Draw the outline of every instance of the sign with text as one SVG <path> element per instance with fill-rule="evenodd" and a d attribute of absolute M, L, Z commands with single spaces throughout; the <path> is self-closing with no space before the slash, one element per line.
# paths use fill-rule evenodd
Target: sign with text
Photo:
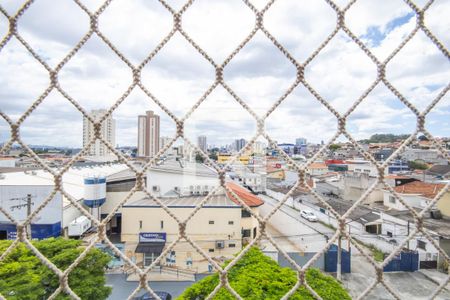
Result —
<path fill-rule="evenodd" d="M 139 234 L 139 242 L 166 242 L 166 233 L 144 232 L 140 233 Z"/>

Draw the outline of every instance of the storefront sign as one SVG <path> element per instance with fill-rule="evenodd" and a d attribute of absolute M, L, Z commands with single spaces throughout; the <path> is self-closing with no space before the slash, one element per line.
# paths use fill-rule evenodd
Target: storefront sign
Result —
<path fill-rule="evenodd" d="M 139 233 L 139 242 L 166 242 L 166 233 L 162 233 L 146 232 L 141 232 L 143 233 Z"/>

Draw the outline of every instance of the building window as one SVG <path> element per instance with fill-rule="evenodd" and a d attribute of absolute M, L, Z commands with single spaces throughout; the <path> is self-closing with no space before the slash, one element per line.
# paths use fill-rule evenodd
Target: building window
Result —
<path fill-rule="evenodd" d="M 165 228 L 164 227 L 164 221 L 160 221 L 161 229 Z"/>
<path fill-rule="evenodd" d="M 209 249 L 208 252 L 214 252 L 214 249 Z"/>
<path fill-rule="evenodd" d="M 387 230 L 387 235 L 388 237 L 392 237 L 393 236 L 392 232 L 388 231 Z"/>
<path fill-rule="evenodd" d="M 214 221 L 211 221 L 210 219 L 209 224 L 214 224 Z"/>
<path fill-rule="evenodd" d="M 159 190 L 159 186 L 153 186 L 152 188 L 153 192 L 158 192 Z"/>
<path fill-rule="evenodd" d="M 234 223 L 234 221 L 228 221 L 229 226 L 230 225 L 233 225 Z"/>
<path fill-rule="evenodd" d="M 251 213 L 248 211 L 244 209 L 241 211 L 241 216 L 242 218 L 246 218 L 251 217 Z"/>
<path fill-rule="evenodd" d="M 246 229 L 242 230 L 242 237 L 251 237 L 251 230 L 249 229 Z"/>
<path fill-rule="evenodd" d="M 235 248 L 236 245 L 234 243 L 230 243 L 229 246 L 229 248 Z"/>
<path fill-rule="evenodd" d="M 389 202 L 395 204 L 396 202 L 396 201 L 395 197 L 391 196 L 389 196 Z"/>
<path fill-rule="evenodd" d="M 139 229 L 143 229 L 142 228 L 143 223 L 141 219 L 139 222 Z"/>
<path fill-rule="evenodd" d="M 417 240 L 417 248 L 424 250 L 426 250 L 426 242 L 419 240 Z"/>

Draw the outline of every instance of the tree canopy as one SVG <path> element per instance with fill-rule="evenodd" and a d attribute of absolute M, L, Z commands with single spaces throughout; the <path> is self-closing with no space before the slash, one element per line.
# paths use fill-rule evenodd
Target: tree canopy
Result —
<path fill-rule="evenodd" d="M 49 269 L 21 242 L 0 264 L 0 293 L 8 299 L 20 300 L 24 299 L 31 300 L 46 299 L 59 287 L 59 278 Z M 86 257 L 77 265 L 69 275 L 69 285 L 74 292 L 82 299 L 106 299 L 111 292 L 111 288 L 105 286 L 106 280 L 104 273 L 105 268 L 111 257 L 97 249 L 93 249 L 88 252 Z M 33 241 L 33 245 L 54 264 L 61 270 L 65 270 L 82 253 L 83 249 L 79 240 L 74 240 L 59 238 L 51 238 L 39 241 Z M 0 241 L 0 253 L 3 253 L 11 243 L 11 241 Z M 62 293 L 56 299 L 71 299 L 66 294 Z"/>
<path fill-rule="evenodd" d="M 430 167 L 425 163 L 417 160 L 415 161 L 410 161 L 408 162 L 408 166 L 410 169 L 417 170 L 426 170 Z"/>
<path fill-rule="evenodd" d="M 265 255 L 257 248 L 254 247 L 249 250 L 237 264 L 230 269 L 228 276 L 230 284 L 243 299 L 280 299 L 297 283 L 297 273 L 289 268 L 282 268 L 273 260 Z M 347 292 L 333 277 L 323 274 L 317 269 L 312 268 L 307 271 L 306 276 L 307 283 L 324 299 L 333 300 L 340 300 L 351 299 Z M 205 299 L 214 289 L 219 284 L 219 279 L 218 274 L 213 274 L 203 279 L 186 289 L 178 299 L 187 300 Z M 297 291 L 290 299 L 315 299 L 304 287 L 300 287 Z M 235 299 L 226 289 L 222 288 L 216 295 L 214 299 L 224 300 Z"/>
<path fill-rule="evenodd" d="M 331 144 L 329 147 L 330 150 L 335 151 L 341 148 L 341 146 L 337 144 Z"/>
<path fill-rule="evenodd" d="M 362 140 L 359 142 L 366 143 L 389 143 L 396 142 L 400 140 L 404 140 L 408 138 L 410 136 L 407 134 L 398 134 L 400 135 L 392 134 L 374 134 L 368 139 Z"/>

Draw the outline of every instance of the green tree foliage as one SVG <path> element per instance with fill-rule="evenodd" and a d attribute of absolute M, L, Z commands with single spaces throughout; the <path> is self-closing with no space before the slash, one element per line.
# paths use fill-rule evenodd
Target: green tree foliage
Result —
<path fill-rule="evenodd" d="M 197 153 L 195 157 L 196 162 L 199 163 L 203 163 L 205 159 L 204 158 L 201 154 Z"/>
<path fill-rule="evenodd" d="M 335 151 L 341 148 L 341 146 L 337 144 L 331 144 L 329 147 L 330 150 Z"/>
<path fill-rule="evenodd" d="M 297 282 L 297 273 L 289 268 L 281 268 L 274 260 L 264 255 L 258 248 L 252 247 L 237 264 L 230 269 L 228 276 L 231 286 L 240 294 L 243 299 L 279 299 L 289 291 Z M 333 277 L 322 274 L 318 269 L 309 269 L 306 274 L 306 279 L 309 285 L 324 299 L 332 300 L 333 299 L 339 300 L 352 299 L 344 289 Z M 205 299 L 214 289 L 220 281 L 217 273 L 204 278 L 184 291 L 178 299 L 187 300 Z M 314 299 L 312 295 L 302 286 L 290 299 Z M 228 291 L 222 288 L 214 298 L 221 300 L 235 299 Z"/>
<path fill-rule="evenodd" d="M 370 139 L 362 140 L 360 142 L 368 144 L 369 143 L 390 143 L 398 141 L 407 139 L 410 136 L 406 134 L 394 135 L 396 134 L 375 134 L 371 136 Z"/>
<path fill-rule="evenodd" d="M 46 299 L 56 290 L 59 285 L 59 278 L 39 260 L 24 244 L 20 243 L 17 248 L 10 253 L 0 264 L 0 293 L 8 299 L 20 300 L 24 299 L 31 300 Z M 69 285 L 74 292 L 82 299 L 106 299 L 111 292 L 111 288 L 105 286 L 106 280 L 104 274 L 105 267 L 110 260 L 110 256 L 97 249 L 91 249 L 87 255 L 69 275 Z M 33 245 L 54 264 L 61 270 L 65 270 L 84 251 L 80 241 L 60 238 L 52 238 L 39 241 L 34 241 Z M 0 252 L 3 253 L 11 243 L 11 241 L 0 241 Z M 56 298 L 59 299 L 71 299 L 63 293 Z"/>
<path fill-rule="evenodd" d="M 408 162 L 408 166 L 410 169 L 417 170 L 427 170 L 429 168 L 427 164 L 419 161 L 410 161 Z"/>

